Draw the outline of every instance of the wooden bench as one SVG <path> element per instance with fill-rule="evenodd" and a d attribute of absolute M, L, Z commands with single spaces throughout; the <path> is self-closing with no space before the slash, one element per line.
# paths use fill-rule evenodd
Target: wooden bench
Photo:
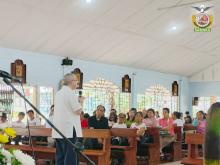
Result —
<path fill-rule="evenodd" d="M 187 158 L 183 159 L 181 162 L 181 164 L 190 165 L 203 165 L 203 158 L 201 157 L 199 157 L 198 152 L 198 145 L 200 145 L 204 144 L 204 135 L 202 134 L 187 133 L 185 137 L 185 142 L 188 146 L 188 153 Z"/>
<path fill-rule="evenodd" d="M 102 150 L 84 150 L 83 153 L 84 153 L 90 157 L 96 158 L 98 165 L 106 164 L 110 164 L 110 131 L 105 129 L 98 129 L 100 130 L 94 129 L 83 129 L 83 137 L 90 138 L 98 138 L 103 139 L 102 142 L 103 142 L 103 146 Z M 35 145 L 38 143 L 34 142 L 33 143 L 33 148 L 29 145 L 4 145 L 5 149 L 13 148 L 22 150 L 23 151 L 28 154 L 32 155 L 32 149 L 35 153 L 35 158 L 36 160 L 41 159 L 46 159 L 55 160 L 55 158 L 56 148 L 47 146 L 43 146 Z M 49 128 L 30 128 L 30 135 L 32 136 L 51 137 L 53 131 Z M 28 129 L 26 128 L 14 128 L 16 132 L 17 135 L 25 136 L 29 136 Z"/>
<path fill-rule="evenodd" d="M 192 125 L 194 124 L 184 124 L 183 127 L 183 137 L 182 152 L 182 158 L 186 157 L 188 152 L 188 146 L 185 142 L 185 137 L 186 133 L 196 133 L 196 127 Z"/>
<path fill-rule="evenodd" d="M 125 128 L 113 128 L 109 131 L 111 131 L 111 136 L 116 137 L 124 137 L 128 138 L 129 146 L 123 146 L 115 145 L 111 145 L 111 151 L 112 153 L 117 151 L 118 149 L 123 151 L 125 161 L 124 164 L 127 165 L 136 165 L 137 163 L 136 159 L 137 145 L 137 138 L 136 140 L 137 134 L 137 129 Z"/>
<path fill-rule="evenodd" d="M 175 141 L 173 143 L 173 154 L 172 152 L 173 161 L 177 161 L 181 160 L 182 156 L 182 127 L 176 126 L 174 128 L 174 132 L 176 137 Z"/>
<path fill-rule="evenodd" d="M 83 137 L 86 138 L 95 138 L 102 139 L 102 142 L 103 146 L 101 150 L 92 150 L 94 149 L 88 150 L 84 150 L 83 153 L 90 157 L 92 160 L 97 161 L 95 162 L 99 165 L 102 165 L 107 164 L 105 165 L 110 165 L 110 141 L 111 137 L 110 130 L 106 129 L 83 129 Z"/>
<path fill-rule="evenodd" d="M 148 160 L 148 164 L 152 165 L 156 165 L 159 164 L 160 160 L 160 138 L 159 129 L 155 127 L 149 127 L 145 132 L 145 134 L 151 135 L 153 138 L 153 143 L 145 144 L 148 148 L 148 156 L 149 156 Z"/>
<path fill-rule="evenodd" d="M 35 158 L 36 160 L 41 159 L 46 159 L 55 160 L 55 156 L 56 150 L 54 147 L 45 146 L 41 146 L 37 145 L 37 142 L 34 137 L 33 142 L 33 150 L 35 154 Z M 52 131 L 52 129 L 48 128 L 30 128 L 30 134 L 31 136 L 40 137 L 38 136 L 45 137 L 51 137 Z M 12 148 L 19 149 L 28 154 L 32 155 L 32 147 L 29 145 L 8 145 L 10 144 L 3 146 L 7 149 Z M 14 128 L 16 132 L 16 135 L 21 136 L 29 136 L 29 132 L 27 128 Z"/>
<path fill-rule="evenodd" d="M 184 132 L 189 133 L 195 133 L 196 129 L 196 127 L 192 124 L 184 124 L 183 129 Z"/>

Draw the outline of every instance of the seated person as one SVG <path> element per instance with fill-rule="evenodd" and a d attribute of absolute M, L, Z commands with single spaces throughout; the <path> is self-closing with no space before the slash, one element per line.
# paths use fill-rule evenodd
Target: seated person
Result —
<path fill-rule="evenodd" d="M 127 128 L 126 124 L 125 123 L 126 115 L 124 113 L 120 113 L 118 116 L 118 122 L 113 124 L 112 128 Z"/>
<path fill-rule="evenodd" d="M 157 111 L 156 110 L 155 115 L 156 119 L 159 120 L 160 118 L 159 112 Z"/>
<path fill-rule="evenodd" d="M 104 118 L 105 108 L 103 105 L 98 105 L 96 110 L 95 112 L 95 116 L 90 117 L 88 120 L 88 127 L 91 129 L 109 129 L 108 124 L 108 120 L 105 116 Z M 95 139 L 90 138 L 86 139 L 84 144 L 85 146 L 85 148 L 92 149 L 101 149 L 102 147 L 102 139 Z"/>
<path fill-rule="evenodd" d="M 181 118 L 181 113 L 180 112 L 174 111 L 172 114 L 172 119 L 174 120 L 173 123 L 175 125 L 179 127 L 183 127 L 183 121 L 179 118 Z"/>
<path fill-rule="evenodd" d="M 196 132 L 199 133 L 204 134 L 205 133 L 206 125 L 206 120 L 204 118 L 204 112 L 202 111 L 198 111 L 196 115 L 197 115 L 197 117 L 193 122 L 193 124 L 196 128 Z"/>
<path fill-rule="evenodd" d="M 22 122 L 23 118 L 24 120 L 25 114 L 24 112 L 20 112 L 18 113 L 18 117 L 17 121 L 13 122 L 12 123 L 12 127 L 19 128 L 25 128 L 26 126 L 24 122 Z M 19 143 L 20 141 L 21 143 L 22 137 L 23 136 L 16 136 L 13 140 L 17 146 Z"/>
<path fill-rule="evenodd" d="M 90 129 L 106 129 L 110 128 L 108 126 L 108 120 L 105 116 L 104 118 L 105 108 L 105 107 L 101 105 L 98 105 L 96 110 L 95 112 L 95 116 L 93 116 L 88 119 L 88 124 Z"/>
<path fill-rule="evenodd" d="M 117 116 L 119 116 L 118 118 L 118 122 L 113 124 L 112 128 L 127 128 L 126 124 L 125 123 L 126 115 L 123 113 L 121 113 Z M 113 137 L 112 140 L 112 144 L 115 145 L 128 145 L 128 141 L 127 138 L 121 137 Z"/>
<path fill-rule="evenodd" d="M 41 124 L 41 122 L 39 118 L 35 117 L 34 112 L 33 110 L 29 110 L 27 113 L 28 117 L 29 117 L 29 121 L 27 122 L 29 122 L 29 126 L 40 126 Z"/>
<path fill-rule="evenodd" d="M 88 128 L 88 121 L 84 116 L 84 112 L 82 111 L 80 115 L 81 126 L 83 128 L 81 129 Z"/>
<path fill-rule="evenodd" d="M 115 112 L 111 112 L 109 116 L 108 122 L 108 126 L 111 128 L 113 125 L 113 124 L 117 123 L 117 116 Z"/>
<path fill-rule="evenodd" d="M 17 121 L 13 122 L 12 123 L 12 127 L 23 128 L 27 127 L 26 126 L 24 122 L 22 122 L 23 118 L 24 120 L 25 114 L 24 112 L 20 112 L 18 113 L 18 117 Z"/>
<path fill-rule="evenodd" d="M 115 109 L 111 109 L 110 113 L 114 112 L 117 116 L 117 110 Z"/>
<path fill-rule="evenodd" d="M 155 117 L 155 113 L 154 109 L 151 108 L 147 110 L 147 114 L 148 118 L 143 119 L 143 121 L 142 121 L 146 126 L 147 127 L 156 127 L 158 124 L 157 119 Z"/>
<path fill-rule="evenodd" d="M 33 110 L 29 110 L 27 113 L 29 119 L 27 125 L 29 125 L 30 127 L 34 127 L 38 126 L 37 127 L 41 126 L 41 123 L 40 118 L 35 117 L 34 111 Z M 47 140 L 47 138 L 45 137 L 36 137 L 32 136 L 32 140 L 40 141 L 42 142 L 46 142 Z M 22 140 L 26 141 L 29 141 L 29 137 L 26 137 Z"/>
<path fill-rule="evenodd" d="M 51 105 L 50 109 L 49 118 L 48 120 L 52 123 L 53 123 L 54 109 L 54 105 Z M 45 124 L 46 128 L 51 128 L 51 125 L 50 127 L 49 123 L 46 122 L 46 126 Z"/>
<path fill-rule="evenodd" d="M 130 128 L 131 124 L 134 123 L 135 113 L 136 115 L 137 111 L 136 108 L 131 108 L 128 113 L 128 117 L 125 122 L 127 126 L 127 128 Z"/>
<path fill-rule="evenodd" d="M 138 112 L 135 114 L 134 123 L 131 124 L 130 128 L 135 128 L 140 130 L 144 128 L 145 130 L 145 124 L 142 122 L 143 116 L 142 112 L 138 111 L 140 112 Z M 140 135 L 142 134 L 139 134 L 140 132 L 137 134 Z"/>
<path fill-rule="evenodd" d="M 142 122 L 143 118 L 143 116 L 142 112 L 137 112 L 135 115 L 134 121 L 136 122 L 134 123 L 132 123 L 130 128 L 133 128 L 138 129 L 137 132 L 137 137 L 138 135 L 137 142 L 137 158 L 142 157 L 144 157 L 145 160 L 146 152 L 147 154 L 146 147 L 142 147 L 141 145 L 141 141 L 140 140 L 142 136 L 144 136 L 145 131 L 145 127 L 146 127 L 144 123 Z"/>
<path fill-rule="evenodd" d="M 192 119 L 189 113 L 189 111 L 186 111 L 185 113 L 185 117 L 184 118 L 185 124 L 192 124 Z"/>
<path fill-rule="evenodd" d="M 163 108 L 163 119 L 162 117 L 159 121 L 159 125 L 161 128 L 161 130 L 165 133 L 160 136 L 160 148 L 161 156 L 163 156 L 163 154 L 162 149 L 169 144 L 175 140 L 174 132 L 173 119 L 169 117 L 169 108 Z M 164 136 L 165 135 L 167 136 Z"/>
<path fill-rule="evenodd" d="M 0 125 L 0 129 L 5 129 L 3 128 L 11 127 L 11 126 L 7 119 L 7 114 L 3 112 L 1 115 Z"/>

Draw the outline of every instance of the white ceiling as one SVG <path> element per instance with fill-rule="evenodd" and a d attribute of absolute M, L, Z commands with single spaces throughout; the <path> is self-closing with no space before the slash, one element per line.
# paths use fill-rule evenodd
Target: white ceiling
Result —
<path fill-rule="evenodd" d="M 160 8 L 176 5 L 177 3 L 182 4 L 201 1 L 202 0 L 94 0 L 89 4 L 85 3 L 86 0 L 0 0 L 0 46 L 5 47 L 57 55 L 66 57 L 70 57 L 99 62 L 126 66 L 145 69 L 151 69 L 163 72 L 173 73 L 190 76 L 215 63 L 220 60 L 220 28 L 219 24 L 220 16 L 220 0 L 209 1 L 206 5 L 215 5 L 209 12 L 214 12 L 214 17 L 215 23 L 211 33 L 194 33 L 191 21 L 192 12 L 195 12 L 190 5 L 169 9 L 157 10 Z M 174 26 L 178 27 L 176 31 L 170 30 Z M 200 3 L 195 5 L 199 6 Z"/>

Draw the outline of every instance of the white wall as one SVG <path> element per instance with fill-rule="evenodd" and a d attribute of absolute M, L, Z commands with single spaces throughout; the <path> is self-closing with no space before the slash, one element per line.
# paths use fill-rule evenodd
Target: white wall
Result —
<path fill-rule="evenodd" d="M 189 102 L 191 105 L 192 97 L 200 97 L 207 96 L 205 97 L 214 96 L 220 96 L 220 62 L 217 63 L 199 72 L 190 77 L 190 82 L 189 87 L 190 91 L 189 96 Z M 192 107 L 190 104 L 190 108 L 192 111 Z"/>
<path fill-rule="evenodd" d="M 190 81 L 193 82 L 213 82 L 220 81 L 220 62 L 218 63 L 217 63 L 203 70 L 198 73 L 197 73 L 190 77 Z"/>
<path fill-rule="evenodd" d="M 63 57 L 61 57 L 45 54 L 36 53 L 12 49 L 0 48 L 0 69 L 10 72 L 10 63 L 14 62 L 17 59 L 22 59 L 27 66 L 27 83 L 31 85 L 41 85 L 52 86 L 58 90 L 59 82 L 62 79 L 63 73 L 67 73 L 73 70 L 77 67 L 81 69 L 84 74 L 84 83 L 97 78 L 101 77 L 113 82 L 121 88 L 121 79 L 125 74 L 129 74 L 130 77 L 134 79 L 133 84 L 134 88 L 132 92 L 134 96 L 133 102 L 133 106 L 136 106 L 136 99 L 137 93 L 145 93 L 145 89 L 157 83 L 161 84 L 171 91 L 171 85 L 173 81 L 178 81 L 179 83 L 181 93 L 180 96 L 181 101 L 180 106 L 181 104 L 180 110 L 184 111 L 189 108 L 188 102 L 189 90 L 188 82 L 188 78 L 177 75 L 169 74 L 162 73 L 148 70 L 143 70 L 126 67 L 123 67 L 92 62 L 75 59 L 73 59 L 73 66 L 63 68 L 61 64 Z"/>

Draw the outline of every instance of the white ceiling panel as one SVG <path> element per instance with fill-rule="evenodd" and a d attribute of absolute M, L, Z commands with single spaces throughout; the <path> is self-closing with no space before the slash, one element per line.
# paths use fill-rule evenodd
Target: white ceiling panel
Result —
<path fill-rule="evenodd" d="M 65 46 L 67 43 L 79 33 L 85 29 L 89 29 L 89 27 L 87 23 L 79 22 L 72 22 L 70 25 L 62 29 L 62 31 L 59 31 L 56 35 L 52 36 L 51 37 L 45 44 L 38 48 L 40 49 L 37 50 L 42 50 L 48 52 L 55 53 L 53 54 L 58 54 L 58 50 Z"/>
<path fill-rule="evenodd" d="M 30 12 L 30 8 L 28 8 L 22 5 L 17 5 L 10 3 L 9 3 L 5 1 L 0 1 L 0 35 L 0 39 L 5 36 L 8 35 L 9 31 L 13 28 L 17 26 L 16 25 L 22 21 L 26 15 Z"/>
<path fill-rule="evenodd" d="M 82 50 L 80 54 L 76 57 L 81 58 L 89 58 L 87 59 L 94 58 L 95 56 L 96 60 L 97 60 L 113 49 L 124 42 L 130 35 L 129 35 L 126 33 L 118 32 L 120 31 L 110 30 L 108 28 L 108 32 L 98 36 L 100 38 L 98 43 L 97 41 L 90 44 L 87 48 L 87 49 Z"/>
<path fill-rule="evenodd" d="M 136 36 L 130 36 L 126 41 L 113 48 L 109 51 L 105 53 L 102 57 L 100 57 L 98 61 L 101 62 L 105 62 L 110 59 L 116 62 L 117 61 L 121 63 L 125 63 L 126 65 L 130 66 L 135 60 L 143 58 L 146 54 L 159 47 L 161 43 L 150 39 L 146 39 L 142 37 Z"/>
<path fill-rule="evenodd" d="M 58 19 L 57 19 L 50 14 L 35 12 L 34 11 L 27 15 L 25 16 L 22 21 L 19 22 L 15 27 L 11 29 L 7 35 L 8 36 L 3 37 L 1 42 L 5 44 L 6 45 L 10 45 L 11 43 L 18 48 L 24 49 L 28 49 L 27 47 L 33 40 L 37 40 L 39 37 L 45 33 L 46 33 L 57 24 Z"/>
<path fill-rule="evenodd" d="M 120 25 L 120 24 L 128 19 L 138 12 L 138 11 L 143 9 L 145 5 L 146 5 L 150 2 L 147 0 L 139 0 L 138 2 L 133 0 L 120 0 L 117 5 L 107 12 L 102 16 L 101 17 L 101 18 L 94 22 L 100 25 L 112 27 L 116 27 Z"/>
<path fill-rule="evenodd" d="M 220 22 L 220 0 L 213 0 L 206 3 L 191 4 L 202 0 L 100 0 L 91 0 L 91 3 L 86 3 L 87 0 L 0 0 L 0 45 L 4 47 L 21 49 L 63 56 L 73 57 L 81 59 L 145 69 L 151 69 L 163 72 L 174 73 L 182 75 L 189 76 L 200 71 L 206 67 L 214 64 L 220 60 L 220 27 L 217 22 Z M 214 25 L 211 33 L 194 33 L 191 19 L 192 14 L 197 12 L 190 7 L 193 6 L 198 6 L 202 4 L 211 5 L 215 6 L 208 12 L 214 15 Z"/>

